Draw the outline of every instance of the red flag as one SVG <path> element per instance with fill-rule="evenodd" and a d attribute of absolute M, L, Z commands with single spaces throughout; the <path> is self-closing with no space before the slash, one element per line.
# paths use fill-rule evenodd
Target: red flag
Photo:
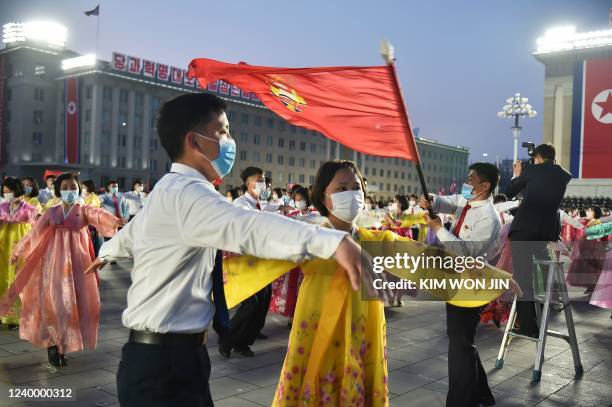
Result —
<path fill-rule="evenodd" d="M 612 153 L 612 145 L 609 140 L 612 133 L 612 58 L 605 59 L 593 59 L 584 61 L 583 108 L 581 169 L 580 178 L 612 178 L 612 167 L 610 163 L 610 157 Z"/>
<path fill-rule="evenodd" d="M 194 60 L 190 63 L 188 76 L 197 78 L 203 88 L 220 79 L 246 91 L 254 92 L 268 108 L 292 124 L 320 132 L 329 138 L 357 151 L 378 156 L 395 157 L 419 162 L 418 153 L 401 95 L 393 66 L 352 67 L 285 68 L 231 64 L 203 58 Z"/>
<path fill-rule="evenodd" d="M 78 78 L 68 78 L 66 81 L 66 105 L 65 120 L 66 124 L 65 129 L 65 162 L 71 164 L 79 164 L 79 123 L 78 100 Z"/>

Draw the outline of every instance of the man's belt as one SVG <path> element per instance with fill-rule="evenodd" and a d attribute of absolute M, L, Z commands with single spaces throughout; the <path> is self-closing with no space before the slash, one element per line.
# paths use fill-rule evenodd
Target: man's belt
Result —
<path fill-rule="evenodd" d="M 134 330 L 130 330 L 129 343 L 136 343 L 171 347 L 176 346 L 196 347 L 197 346 L 206 345 L 208 336 L 207 330 L 200 333 L 158 333 Z"/>

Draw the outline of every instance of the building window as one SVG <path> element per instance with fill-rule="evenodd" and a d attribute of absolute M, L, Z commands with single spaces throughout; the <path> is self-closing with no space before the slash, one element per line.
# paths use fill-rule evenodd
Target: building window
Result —
<path fill-rule="evenodd" d="M 255 116 L 254 121 L 254 125 L 257 127 L 261 127 L 261 117 L 259 116 Z"/>
<path fill-rule="evenodd" d="M 256 152 L 253 152 L 253 157 L 255 162 L 260 162 L 260 153 L 258 151 L 254 151 Z"/>
<path fill-rule="evenodd" d="M 289 157 L 288 165 L 293 167 L 295 164 L 295 158 L 293 157 Z"/>
<path fill-rule="evenodd" d="M 241 123 L 247 125 L 249 121 L 249 115 L 247 113 L 243 113 L 241 117 Z"/>
<path fill-rule="evenodd" d="M 229 111 L 227 115 L 228 119 L 228 121 L 232 122 L 235 118 L 235 112 L 233 111 Z"/>
<path fill-rule="evenodd" d="M 306 151 L 306 143 L 304 142 L 300 142 L 300 151 Z"/>
<path fill-rule="evenodd" d="M 300 158 L 299 163 L 299 167 L 304 168 L 305 166 L 305 160 L 304 158 Z"/>
<path fill-rule="evenodd" d="M 394 178 L 397 179 L 398 177 L 398 171 L 395 171 L 394 174 Z"/>
<path fill-rule="evenodd" d="M 44 89 L 36 88 L 34 90 L 34 99 L 37 101 L 44 101 Z"/>
<path fill-rule="evenodd" d="M 284 138 L 280 137 L 278 140 L 278 147 L 283 148 L 284 146 Z"/>
<path fill-rule="evenodd" d="M 369 169 L 367 166 L 365 169 L 365 174 L 366 176 L 369 175 Z"/>
<path fill-rule="evenodd" d="M 299 174 L 299 181 L 297 181 L 301 184 L 303 184 L 305 182 L 305 178 L 304 174 Z"/>
<path fill-rule="evenodd" d="M 256 134 L 253 136 L 254 142 L 255 145 L 259 145 L 260 143 L 260 135 Z"/>
<path fill-rule="evenodd" d="M 316 160 L 310 160 L 310 168 L 313 169 L 315 168 L 316 164 Z"/>
<path fill-rule="evenodd" d="M 32 144 L 35 145 L 41 145 L 42 143 L 42 132 L 34 132 L 33 135 L 32 140 Z"/>
<path fill-rule="evenodd" d="M 124 89 L 120 89 L 120 102 L 123 103 L 127 103 L 128 101 L 128 91 Z"/>
<path fill-rule="evenodd" d="M 379 184 L 379 190 L 381 193 L 384 189 L 383 188 L 383 184 L 381 181 Z"/>
<path fill-rule="evenodd" d="M 34 75 L 35 77 L 44 78 L 46 73 L 46 71 L 45 66 L 40 65 L 36 65 L 34 69 Z"/>
<path fill-rule="evenodd" d="M 372 175 L 375 176 L 377 175 L 377 172 L 375 167 L 373 167 L 372 170 Z M 367 166 L 366 169 L 367 171 Z M 367 172 L 366 173 L 367 175 Z"/>
<path fill-rule="evenodd" d="M 268 179 L 271 179 L 272 176 L 271 171 L 267 170 L 266 170 L 264 174 L 264 177 Z"/>
<path fill-rule="evenodd" d="M 274 119 L 272 118 L 268 118 L 267 123 L 267 127 L 270 129 L 274 128 Z"/>
<path fill-rule="evenodd" d="M 88 100 L 92 98 L 92 86 L 90 85 L 86 87 L 86 99 L 88 99 Z"/>
<path fill-rule="evenodd" d="M 286 126 L 285 122 L 281 120 L 280 122 L 279 120 L 279 130 L 281 131 L 285 131 L 286 127 Z"/>
<path fill-rule="evenodd" d="M 292 125 L 290 125 L 290 133 L 295 134 L 296 132 L 296 126 Z"/>
<path fill-rule="evenodd" d="M 247 160 L 247 152 L 245 151 L 240 151 L 240 160 L 244 160 L 243 161 Z"/>
<path fill-rule="evenodd" d="M 271 164 L 272 162 L 272 155 L 271 153 L 267 153 L 266 156 L 266 163 Z"/>
<path fill-rule="evenodd" d="M 315 180 L 315 176 L 314 175 L 310 175 L 309 178 L 309 183 L 310 185 L 314 184 Z"/>
<path fill-rule="evenodd" d="M 136 92 L 135 97 L 135 105 L 138 106 L 143 106 L 144 104 L 144 95 L 140 92 Z"/>
<path fill-rule="evenodd" d="M 284 163 L 284 156 L 280 155 L 278 155 L 277 161 L 278 165 L 283 165 Z"/>
<path fill-rule="evenodd" d="M 85 112 L 85 120 L 86 122 L 90 122 L 91 120 L 91 110 L 89 109 L 88 108 Z"/>
<path fill-rule="evenodd" d="M 310 145 L 310 152 L 315 153 L 316 153 L 316 144 L 312 143 Z"/>
<path fill-rule="evenodd" d="M 386 187 L 387 192 L 390 192 L 391 188 L 389 183 L 386 184 L 387 188 Z"/>
<path fill-rule="evenodd" d="M 43 111 L 39 110 L 34 110 L 33 113 L 33 122 L 36 124 L 41 124 L 43 121 Z"/>
<path fill-rule="evenodd" d="M 290 140 L 289 143 L 289 150 L 291 151 L 295 150 L 295 142 L 294 140 Z"/>
<path fill-rule="evenodd" d="M 112 90 L 110 87 L 106 86 L 104 86 L 103 89 L 103 99 L 106 100 L 112 100 Z"/>
<path fill-rule="evenodd" d="M 267 146 L 273 146 L 273 136 L 267 136 L 267 140 L 266 142 Z"/>
<path fill-rule="evenodd" d="M 293 175 L 292 173 L 288 173 L 287 178 L 287 182 L 290 183 L 293 181 Z"/>
<path fill-rule="evenodd" d="M 119 158 L 119 168 L 126 168 L 126 157 L 122 157 L 124 156 L 120 157 Z"/>

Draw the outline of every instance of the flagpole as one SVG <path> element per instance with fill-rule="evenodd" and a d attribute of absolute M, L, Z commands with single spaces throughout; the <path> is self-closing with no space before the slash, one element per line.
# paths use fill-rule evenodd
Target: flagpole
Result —
<path fill-rule="evenodd" d="M 387 42 L 383 40 L 381 43 L 381 54 L 387 63 L 391 71 L 391 76 L 394 83 L 394 87 L 398 101 L 399 101 L 402 112 L 402 117 L 409 132 L 406 136 L 408 143 L 413 145 L 414 150 L 416 154 L 416 169 L 424 196 L 429 201 L 430 199 L 421 164 L 421 160 L 419 150 L 418 150 L 408 115 L 404 99 L 401 90 L 395 65 L 395 59 L 393 53 L 393 47 Z M 429 209 L 430 215 L 433 215 L 433 209 Z"/>
<path fill-rule="evenodd" d="M 96 33 L 96 56 L 98 55 L 99 43 L 99 34 L 100 18 L 100 14 L 98 10 L 98 13 L 96 17 L 97 24 Z"/>

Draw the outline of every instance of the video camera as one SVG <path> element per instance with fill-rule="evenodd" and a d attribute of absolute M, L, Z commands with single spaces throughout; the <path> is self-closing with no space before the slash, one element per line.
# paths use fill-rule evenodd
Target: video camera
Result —
<path fill-rule="evenodd" d="M 530 157 L 528 161 L 524 161 L 523 160 L 522 165 L 523 170 L 526 166 L 530 164 L 534 164 L 535 160 L 534 156 L 535 152 L 534 151 L 536 147 L 536 144 L 532 142 L 522 142 L 522 147 L 527 149 L 528 156 Z"/>

